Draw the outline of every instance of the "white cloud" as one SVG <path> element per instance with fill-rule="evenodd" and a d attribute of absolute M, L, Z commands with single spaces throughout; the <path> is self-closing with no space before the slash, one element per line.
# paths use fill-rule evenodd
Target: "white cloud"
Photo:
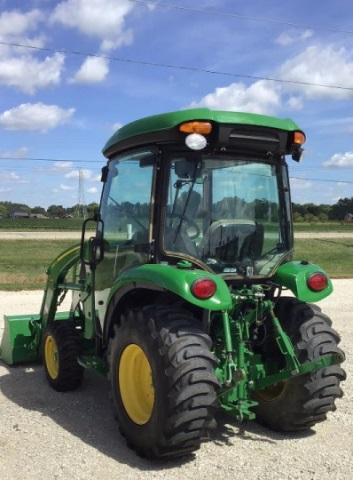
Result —
<path fill-rule="evenodd" d="M 0 16 L 0 37 L 9 36 L 22 35 L 36 28 L 39 22 L 43 20 L 44 16 L 37 8 L 28 12 L 24 13 L 17 10 L 9 11 L 4 11 Z"/>
<path fill-rule="evenodd" d="M 10 172 L 0 172 L 0 179 L 3 181 L 16 181 L 20 180 L 20 177 L 16 172 L 12 171 Z"/>
<path fill-rule="evenodd" d="M 63 191 L 70 191 L 74 190 L 74 187 L 66 185 L 67 184 L 60 184 L 59 188 Z"/>
<path fill-rule="evenodd" d="M 11 151 L 0 151 L 0 158 L 4 158 L 9 159 L 7 158 L 16 159 L 20 159 L 24 158 L 28 155 L 29 149 L 26 147 L 20 147 L 16 149 Z"/>
<path fill-rule="evenodd" d="M 0 84 L 17 88 L 25 93 L 34 94 L 39 88 L 43 88 L 51 85 L 57 85 L 60 81 L 64 63 L 65 56 L 59 52 L 51 56 L 47 56 L 44 60 L 40 60 L 34 57 L 32 52 L 24 48 L 5 45 L 0 45 Z M 28 34 L 37 28 L 39 23 L 45 19 L 44 14 L 37 10 L 32 10 L 28 12 L 14 11 L 5 11 L 0 14 L 0 41 L 21 44 L 29 44 L 41 47 L 45 44 L 45 38 L 42 34 L 29 39 Z"/>
<path fill-rule="evenodd" d="M 75 111 L 75 108 L 64 109 L 54 105 L 48 105 L 41 103 L 37 103 L 33 104 L 29 103 L 25 103 L 4 112 L 0 114 L 0 126 L 8 130 L 17 130 L 38 131 L 45 132 L 67 122 L 71 118 Z"/>
<path fill-rule="evenodd" d="M 331 158 L 323 163 L 323 166 L 333 168 L 353 168 L 353 152 L 346 152 L 344 153 L 338 153 L 334 154 Z"/>
<path fill-rule="evenodd" d="M 67 178 L 74 178 L 74 179 L 79 177 L 79 172 L 81 172 L 82 177 L 84 180 L 95 181 L 96 181 L 96 177 L 97 178 L 93 171 L 89 169 L 75 169 L 65 174 L 66 179 Z"/>
<path fill-rule="evenodd" d="M 38 89 L 59 84 L 64 64 L 65 56 L 60 53 L 55 53 L 52 57 L 47 57 L 42 61 L 31 56 L 9 57 L 0 58 L 0 84 L 18 88 L 25 93 L 34 94 Z"/>
<path fill-rule="evenodd" d="M 287 31 L 283 32 L 275 39 L 275 43 L 276 43 L 282 46 L 287 46 L 298 42 L 299 41 L 304 41 L 312 37 L 313 35 L 313 31 L 309 29 L 307 29 L 300 33 L 296 31 Z"/>
<path fill-rule="evenodd" d="M 69 161 L 56 161 L 53 166 L 53 170 L 59 172 L 63 172 L 72 168 L 73 166 L 73 162 Z"/>
<path fill-rule="evenodd" d="M 96 194 L 98 190 L 97 191 L 97 187 L 91 187 L 87 189 L 87 193 L 94 194 Z"/>
<path fill-rule="evenodd" d="M 288 80 L 303 82 L 309 82 L 323 84 L 349 86 L 352 84 L 353 71 L 353 61 L 347 50 L 343 48 L 338 48 L 333 45 L 328 45 L 324 47 L 319 45 L 314 45 L 307 48 L 302 52 L 294 57 L 288 60 L 280 67 L 279 71 L 281 78 Z M 308 85 L 286 85 L 286 89 L 290 90 L 301 91 L 306 97 L 311 99 L 320 98 L 345 99 L 353 97 L 353 91 L 334 89 Z"/>
<path fill-rule="evenodd" d="M 313 187 L 313 183 L 311 181 L 304 179 L 295 178 L 291 178 L 290 182 L 291 184 L 291 188 L 294 190 L 303 190 L 310 189 Z"/>
<path fill-rule="evenodd" d="M 249 86 L 239 82 L 230 84 L 229 86 L 216 88 L 216 90 L 202 98 L 199 102 L 193 102 L 190 106 L 195 107 L 203 106 L 214 109 L 270 114 L 274 113 L 280 106 L 280 95 L 278 86 L 270 82 L 261 80 L 255 82 Z"/>
<path fill-rule="evenodd" d="M 67 27 L 75 28 L 86 35 L 97 38 L 101 40 L 101 49 L 107 51 L 121 46 L 130 44 L 132 41 L 132 31 L 125 28 L 125 21 L 128 14 L 133 10 L 134 6 L 133 2 L 126 0 L 64 0 L 56 6 L 51 17 L 51 21 L 59 23 Z"/>
<path fill-rule="evenodd" d="M 292 110 L 293 110 L 297 111 L 302 109 L 303 107 L 303 99 L 300 97 L 296 96 L 292 96 L 288 99 L 287 103 L 288 107 Z"/>
<path fill-rule="evenodd" d="M 10 192 L 14 189 L 10 188 L 4 187 L 5 188 L 1 187 L 0 188 L 0 193 L 5 193 Z"/>
<path fill-rule="evenodd" d="M 87 57 L 81 66 L 72 79 L 72 83 L 76 83 L 91 84 L 102 82 L 106 77 L 109 72 L 109 64 L 108 60 L 104 58 L 92 57 Z"/>
<path fill-rule="evenodd" d="M 29 183 L 29 181 L 24 179 L 14 171 L 7 172 L 5 171 L 0 172 L 0 178 L 1 182 L 6 182 L 20 184 L 24 184 Z"/>

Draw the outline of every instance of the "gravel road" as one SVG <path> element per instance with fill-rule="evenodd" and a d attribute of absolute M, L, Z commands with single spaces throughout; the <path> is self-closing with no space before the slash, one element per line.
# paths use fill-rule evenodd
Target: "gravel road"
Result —
<path fill-rule="evenodd" d="M 334 325 L 342 337 L 341 347 L 346 351 L 347 359 L 344 365 L 348 375 L 344 385 L 345 397 L 337 402 L 338 410 L 329 415 L 328 421 L 317 426 L 314 433 L 300 436 L 276 434 L 254 423 L 241 426 L 225 416 L 210 441 L 204 443 L 201 449 L 193 458 L 181 461 L 153 463 L 141 459 L 128 449 L 119 433 L 110 408 L 107 382 L 91 372 L 87 373 L 83 386 L 78 391 L 62 394 L 56 393 L 47 386 L 40 366 L 9 368 L 0 362 L 0 478 L 7 480 L 57 479 L 90 480 L 97 478 L 101 480 L 158 479 L 179 480 L 211 478 L 215 479 L 277 480 L 292 479 L 349 480 L 353 478 L 353 314 L 353 280 L 334 280 L 335 292 L 331 297 L 321 302 L 321 306 L 333 319 Z M 0 292 L 0 328 L 3 314 L 38 312 L 41 299 L 41 292 Z"/>
<path fill-rule="evenodd" d="M 79 240 L 81 237 L 81 231 L 0 231 L 0 240 L 72 240 Z M 328 232 L 295 232 L 295 238 L 299 239 L 314 238 L 353 238 L 353 232 L 337 232 L 332 231 Z M 89 234 L 94 234 L 94 232 L 86 232 Z"/>

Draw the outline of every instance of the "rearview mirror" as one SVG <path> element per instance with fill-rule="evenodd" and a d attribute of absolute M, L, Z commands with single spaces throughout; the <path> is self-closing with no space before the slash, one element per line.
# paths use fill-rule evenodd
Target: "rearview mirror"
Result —
<path fill-rule="evenodd" d="M 81 241 L 80 250 L 80 259 L 85 265 L 89 265 L 93 270 L 96 266 L 96 265 L 102 261 L 104 257 L 103 232 L 104 223 L 99 216 L 98 211 L 93 218 L 89 218 L 84 221 L 82 227 Z M 94 224 L 94 228 L 96 232 L 99 232 L 99 236 L 91 236 L 86 241 L 86 234 L 90 224 Z"/>

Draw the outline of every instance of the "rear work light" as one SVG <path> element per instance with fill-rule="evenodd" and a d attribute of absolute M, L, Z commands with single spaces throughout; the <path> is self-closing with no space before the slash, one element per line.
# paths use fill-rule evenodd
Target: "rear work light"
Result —
<path fill-rule="evenodd" d="M 306 139 L 305 135 L 304 133 L 299 131 L 295 131 L 294 134 L 293 139 L 293 143 L 296 145 L 302 145 L 305 143 Z"/>
<path fill-rule="evenodd" d="M 328 284 L 328 279 L 326 275 L 320 272 L 312 274 L 308 279 L 307 282 L 308 287 L 313 291 L 318 292 L 319 292 L 327 288 Z"/>
<path fill-rule="evenodd" d="M 210 122 L 196 121 L 192 121 L 190 122 L 186 122 L 181 124 L 179 127 L 180 132 L 187 133 L 196 133 L 204 135 L 210 134 L 212 130 L 212 125 Z"/>
<path fill-rule="evenodd" d="M 212 279 L 205 278 L 201 279 L 195 280 L 191 286 L 191 291 L 194 296 L 199 299 L 208 299 L 214 295 L 216 291 L 217 288 L 215 283 Z"/>

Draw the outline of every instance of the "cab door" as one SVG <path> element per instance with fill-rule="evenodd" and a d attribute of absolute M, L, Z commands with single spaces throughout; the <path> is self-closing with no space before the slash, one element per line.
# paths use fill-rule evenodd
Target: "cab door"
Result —
<path fill-rule="evenodd" d="M 133 267 L 150 262 L 150 255 L 148 246 L 152 240 L 153 208 L 153 189 L 155 173 L 155 166 L 157 155 L 153 150 L 147 149 L 120 155 L 110 161 L 108 165 L 108 172 L 102 195 L 100 214 L 102 221 L 102 231 L 97 232 L 97 236 L 103 237 L 104 259 L 97 266 L 95 274 L 95 305 L 101 325 L 103 323 L 110 289 L 114 280 L 123 272 Z"/>

